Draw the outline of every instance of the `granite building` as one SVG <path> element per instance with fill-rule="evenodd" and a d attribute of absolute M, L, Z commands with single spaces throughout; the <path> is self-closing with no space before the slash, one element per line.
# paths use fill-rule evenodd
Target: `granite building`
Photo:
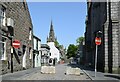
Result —
<path fill-rule="evenodd" d="M 85 58 L 86 56 L 85 62 L 86 60 L 86 65 L 90 66 L 94 68 L 95 56 L 95 49 L 96 51 L 95 42 L 95 38 L 98 31 L 100 31 L 103 33 L 99 35 L 102 39 L 102 43 L 99 47 L 98 45 L 98 55 L 97 68 L 99 71 L 113 73 L 120 73 L 120 42 L 119 44 L 120 40 L 120 2 L 92 2 L 89 0 L 87 3 L 87 13 L 88 13 L 86 17 L 86 24 L 85 41 L 86 54 Z"/>
<path fill-rule="evenodd" d="M 26 2 L 0 2 L 0 49 L 0 67 L 2 67 L 1 70 L 1 74 L 17 71 L 30 68 L 33 67 L 33 53 L 32 55 L 33 47 L 33 28 L 29 11 L 28 7 Z M 20 42 L 20 48 L 13 48 L 11 45 L 14 40 L 19 40 Z M 14 54 L 11 54 L 12 53 Z"/>

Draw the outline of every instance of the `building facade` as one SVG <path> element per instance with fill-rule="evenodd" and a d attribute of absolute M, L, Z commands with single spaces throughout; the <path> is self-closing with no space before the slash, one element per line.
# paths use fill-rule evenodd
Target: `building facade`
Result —
<path fill-rule="evenodd" d="M 0 67 L 2 67 L 1 72 L 2 70 L 1 74 L 17 71 L 30 68 L 33 67 L 33 56 L 32 52 L 33 48 L 33 28 L 30 15 L 27 4 L 26 2 L 0 2 L 0 49 Z M 20 42 L 20 47 L 18 48 L 13 48 L 11 45 L 14 40 L 19 40 Z"/>
<path fill-rule="evenodd" d="M 65 50 L 63 45 L 60 45 L 58 49 L 59 49 L 60 53 L 60 59 L 61 61 L 66 59 Z"/>
<path fill-rule="evenodd" d="M 50 53 L 50 47 L 46 44 L 41 44 L 41 61 L 42 65 L 49 65 Z"/>
<path fill-rule="evenodd" d="M 33 38 L 34 45 L 33 52 L 33 67 L 40 67 L 41 65 L 41 39 L 40 39 L 34 35 Z"/>
<path fill-rule="evenodd" d="M 120 43 L 119 45 L 120 37 L 120 2 L 110 2 L 112 1 L 106 2 L 94 2 L 88 1 L 87 4 L 87 10 L 88 8 L 87 14 L 88 12 L 86 19 L 86 25 L 85 40 L 86 56 L 86 60 L 85 60 L 87 64 L 85 65 L 89 65 L 94 68 L 95 56 L 95 49 L 96 51 L 95 42 L 95 37 L 97 36 L 97 32 L 100 31 L 103 33 L 99 35 L 102 39 L 102 42 L 100 46 L 98 46 L 98 55 L 97 68 L 99 71 L 113 73 L 120 73 L 120 51 L 119 53 L 120 47 Z"/>

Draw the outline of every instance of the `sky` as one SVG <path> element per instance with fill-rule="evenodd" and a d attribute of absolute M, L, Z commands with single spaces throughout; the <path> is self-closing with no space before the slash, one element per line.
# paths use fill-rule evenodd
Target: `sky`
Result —
<path fill-rule="evenodd" d="M 55 36 L 56 36 L 59 43 L 60 44 L 65 46 L 63 47 L 68 47 L 70 43 L 71 44 L 76 44 L 76 39 L 81 36 L 84 36 L 85 28 L 85 22 L 87 9 L 86 4 L 85 2 L 28 2 L 28 5 L 32 21 L 33 27 L 33 31 L 34 35 L 41 39 L 41 43 L 44 44 L 46 43 L 46 39 L 48 35 L 49 36 L 50 27 L 51 21 L 52 20 L 54 30 L 55 34 Z"/>

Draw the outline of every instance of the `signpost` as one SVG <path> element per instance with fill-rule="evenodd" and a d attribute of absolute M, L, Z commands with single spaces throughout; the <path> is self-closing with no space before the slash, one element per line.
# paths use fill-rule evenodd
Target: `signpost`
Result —
<path fill-rule="evenodd" d="M 96 49 L 95 62 L 95 78 L 96 76 L 97 68 L 96 70 L 97 64 L 97 51 L 98 45 L 101 45 L 101 37 L 96 37 L 95 39 Z"/>
<path fill-rule="evenodd" d="M 12 44 L 11 49 L 11 73 L 13 73 L 13 47 L 16 48 L 20 48 L 20 41 L 18 40 L 14 40 L 12 43 L 12 37 L 11 39 L 11 46 Z"/>

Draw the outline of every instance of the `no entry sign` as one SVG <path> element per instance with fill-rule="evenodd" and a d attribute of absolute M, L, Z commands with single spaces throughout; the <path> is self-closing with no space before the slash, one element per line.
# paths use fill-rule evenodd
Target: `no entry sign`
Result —
<path fill-rule="evenodd" d="M 100 37 L 96 37 L 95 40 L 96 45 L 100 45 L 101 43 L 101 38 Z"/>
<path fill-rule="evenodd" d="M 14 40 L 12 44 L 13 47 L 16 48 L 20 48 L 20 41 L 18 40 Z"/>

